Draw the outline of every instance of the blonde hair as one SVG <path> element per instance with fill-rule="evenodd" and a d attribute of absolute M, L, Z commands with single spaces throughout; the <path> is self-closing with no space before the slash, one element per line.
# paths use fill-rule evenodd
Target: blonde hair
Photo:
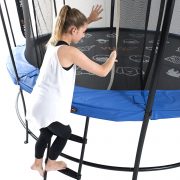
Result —
<path fill-rule="evenodd" d="M 75 8 L 70 8 L 70 6 L 66 5 L 64 5 L 60 11 L 56 19 L 56 21 L 55 26 L 50 39 L 48 43 L 50 43 L 52 45 L 56 45 L 59 40 L 61 40 L 61 38 L 62 34 L 67 32 L 68 28 L 71 26 L 75 26 L 77 29 L 84 25 L 86 22 L 87 24 L 87 20 L 86 16 L 77 9 Z"/>

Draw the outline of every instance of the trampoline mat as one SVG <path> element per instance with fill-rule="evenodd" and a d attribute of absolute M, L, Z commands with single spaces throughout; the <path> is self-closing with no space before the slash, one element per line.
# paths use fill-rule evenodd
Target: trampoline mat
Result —
<path fill-rule="evenodd" d="M 80 86 L 85 87 L 97 89 L 107 89 L 111 82 L 111 78 L 113 79 L 113 83 L 111 89 L 134 90 L 141 89 L 140 67 L 143 47 L 144 36 L 144 32 L 135 30 L 130 30 L 122 29 L 119 33 L 119 40 L 117 49 L 118 55 L 117 57 L 118 61 L 115 66 L 114 74 L 109 73 L 107 77 L 105 78 L 98 77 L 83 70 L 78 67 L 77 72 L 76 84 Z M 175 35 L 169 35 L 166 45 L 163 60 L 163 64 L 162 66 L 157 89 L 167 90 L 168 89 L 180 89 L 180 44 L 179 37 Z M 107 59 L 111 51 L 116 47 L 115 44 L 116 37 L 115 30 L 105 29 L 95 30 L 88 31 L 84 39 L 74 45 L 82 51 L 90 58 L 95 61 L 101 64 Z M 147 35 L 145 50 L 143 61 L 142 73 L 145 73 L 149 62 L 153 44 L 154 32 L 148 32 Z M 150 81 L 152 75 L 150 74 L 147 84 L 146 89 L 149 89 L 149 85 Z M 156 56 L 158 48 L 157 46 L 155 55 Z"/>

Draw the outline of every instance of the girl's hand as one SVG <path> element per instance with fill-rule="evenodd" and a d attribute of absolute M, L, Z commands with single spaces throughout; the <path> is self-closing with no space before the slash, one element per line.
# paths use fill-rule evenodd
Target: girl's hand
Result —
<path fill-rule="evenodd" d="M 94 6 L 93 4 L 92 10 L 88 18 L 88 24 L 99 20 L 103 18 L 99 16 L 103 10 L 102 6 L 100 5 L 98 5 Z"/>
<path fill-rule="evenodd" d="M 109 58 L 112 59 L 116 62 L 117 62 L 116 57 L 117 57 L 117 53 L 116 50 L 113 50 L 110 55 Z"/>

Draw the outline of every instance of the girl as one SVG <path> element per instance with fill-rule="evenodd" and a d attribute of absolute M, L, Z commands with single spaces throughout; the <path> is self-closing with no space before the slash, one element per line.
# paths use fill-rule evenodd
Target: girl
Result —
<path fill-rule="evenodd" d="M 71 43 L 75 43 L 81 40 L 85 35 L 88 23 L 101 19 L 99 15 L 102 11 L 101 5 L 94 8 L 94 6 L 88 19 L 78 10 L 65 5 L 60 11 L 57 18 L 54 30 L 48 44 L 46 53 L 41 67 L 39 76 L 31 94 L 32 100 L 31 104 L 27 112 L 27 120 L 34 120 L 37 124 L 40 130 L 40 135 L 35 146 L 35 160 L 31 168 L 32 169 L 38 171 L 42 177 L 44 172 L 43 167 L 43 156 L 48 143 L 50 142 L 52 136 L 55 134 L 56 138 L 50 148 L 47 162 L 45 166 L 45 171 L 61 170 L 67 167 L 66 163 L 62 161 L 56 161 L 56 160 L 64 147 L 71 134 L 71 129 L 68 120 L 68 116 L 70 113 L 76 74 L 76 65 L 83 69 L 98 76 L 105 77 L 111 70 L 116 60 L 116 51 L 112 52 L 107 60 L 104 64 L 100 65 L 91 60 L 77 48 L 70 46 Z"/>

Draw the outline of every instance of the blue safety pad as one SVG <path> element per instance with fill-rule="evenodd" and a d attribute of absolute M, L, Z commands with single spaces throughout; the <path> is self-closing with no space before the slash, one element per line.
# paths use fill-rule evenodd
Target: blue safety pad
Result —
<path fill-rule="evenodd" d="M 13 56 L 15 61 L 16 67 L 18 74 L 19 80 L 19 84 L 23 90 L 24 90 L 29 93 L 31 93 L 33 86 L 34 86 L 39 73 L 39 69 L 31 65 L 26 59 L 24 55 L 25 47 L 25 45 L 21 45 L 23 46 L 18 46 L 13 49 Z M 18 82 L 16 78 L 15 73 L 11 59 L 10 55 L 7 59 L 7 64 L 6 62 L 7 68 L 7 69 L 10 75 L 12 80 L 13 80 L 14 84 L 18 84 Z"/>
<path fill-rule="evenodd" d="M 148 97 L 148 91 L 134 90 L 130 90 L 126 91 L 122 90 L 98 90 L 80 87 L 75 87 L 73 102 L 73 106 L 77 110 L 76 114 L 97 118 L 102 119 L 114 121 L 140 121 L 144 119 L 144 114 Z M 151 119 L 154 120 L 158 119 L 175 118 L 180 117 L 180 90 L 157 90 L 156 93 L 152 110 L 152 114 Z"/>
<path fill-rule="evenodd" d="M 145 107 L 145 102 L 143 99 L 140 91 L 133 91 L 111 90 L 98 90 L 79 87 L 76 87 L 74 92 L 73 105 L 77 110 L 77 114 L 83 115 L 91 117 L 110 120 L 114 121 L 137 120 L 142 120 L 143 118 L 143 114 Z M 139 95 L 140 102 L 136 101 L 135 97 Z"/>
<path fill-rule="evenodd" d="M 172 118 L 176 118 L 180 117 L 180 90 L 157 90 L 156 93 L 155 100 L 153 106 L 152 113 L 153 111 L 151 120 L 152 119 L 161 119 Z"/>
<path fill-rule="evenodd" d="M 98 90 L 75 86 L 75 88 L 72 106 L 77 110 L 75 113 L 80 115 L 87 116 L 95 118 L 108 120 L 113 121 L 142 121 L 144 117 L 144 114 L 148 97 L 148 91 L 134 90 Z M 153 106 L 151 119 L 154 120 L 158 119 L 175 118 L 180 117 L 180 90 L 157 90 L 156 93 Z M 24 56 L 25 46 L 20 46 L 15 48 L 13 52 L 17 70 L 19 78 L 19 84 L 22 89 L 27 92 L 31 93 L 34 86 L 39 73 L 39 69 L 35 67 L 28 63 Z M 10 58 L 7 58 L 7 68 L 12 79 L 15 84 L 17 84 L 15 73 Z"/>

